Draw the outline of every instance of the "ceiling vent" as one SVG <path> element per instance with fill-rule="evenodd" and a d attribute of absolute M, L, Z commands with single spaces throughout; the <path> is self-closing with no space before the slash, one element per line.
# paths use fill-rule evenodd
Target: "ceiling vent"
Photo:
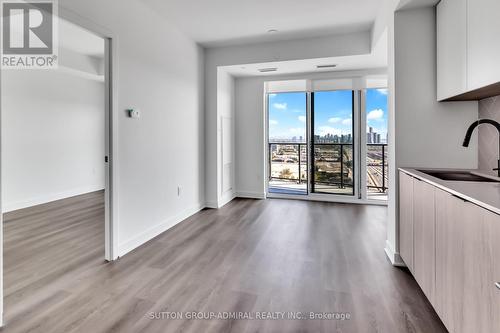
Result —
<path fill-rule="evenodd" d="M 324 65 L 318 65 L 316 66 L 317 68 L 318 69 L 333 68 L 337 67 L 337 64 L 328 64 Z"/>
<path fill-rule="evenodd" d="M 257 70 L 262 73 L 273 72 L 277 71 L 277 68 L 262 68 Z"/>

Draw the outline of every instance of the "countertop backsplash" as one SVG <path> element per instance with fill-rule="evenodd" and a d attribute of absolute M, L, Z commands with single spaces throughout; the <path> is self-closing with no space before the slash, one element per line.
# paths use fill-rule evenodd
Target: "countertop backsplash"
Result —
<path fill-rule="evenodd" d="M 479 127 L 479 169 L 484 170 L 489 170 L 490 175 L 497 175 L 496 171 L 490 170 L 497 166 L 498 154 L 499 154 L 498 147 L 499 133 L 493 126 L 483 125 Z M 493 119 L 500 123 L 500 95 L 490 98 L 484 99 L 479 102 L 479 118 L 483 119 L 484 118 Z"/>

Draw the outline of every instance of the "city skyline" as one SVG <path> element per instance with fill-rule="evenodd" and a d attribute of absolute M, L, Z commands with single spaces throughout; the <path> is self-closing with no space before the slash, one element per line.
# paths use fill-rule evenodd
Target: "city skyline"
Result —
<path fill-rule="evenodd" d="M 294 93 L 280 93 L 268 95 L 269 115 L 269 141 L 284 141 L 296 138 L 293 142 L 297 142 L 297 138 L 302 137 L 304 143 L 306 138 L 307 106 L 307 94 L 302 92 Z M 338 91 L 316 92 L 314 96 L 315 113 L 314 118 L 314 128 L 315 136 L 325 137 L 329 135 L 333 136 L 352 135 L 352 90 L 340 90 Z M 373 127 L 373 132 L 380 134 L 381 143 L 386 143 L 387 133 L 387 89 L 366 89 L 366 133 L 369 133 L 369 127 Z"/>

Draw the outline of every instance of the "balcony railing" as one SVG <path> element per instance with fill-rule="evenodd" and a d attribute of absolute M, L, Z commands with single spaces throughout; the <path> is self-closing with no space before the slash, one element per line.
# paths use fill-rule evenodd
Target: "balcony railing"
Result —
<path fill-rule="evenodd" d="M 387 144 L 380 144 L 367 144 L 367 187 L 370 192 L 382 193 L 386 193 L 388 189 L 388 159 Z"/>
<path fill-rule="evenodd" d="M 314 153 L 315 159 L 312 164 L 315 168 L 315 172 L 313 182 L 316 187 L 333 186 L 340 189 L 352 188 L 353 184 L 353 169 L 352 156 L 346 160 L 350 150 L 352 155 L 352 144 L 322 143 L 314 143 L 315 151 Z M 269 143 L 269 181 L 283 182 L 301 185 L 302 184 L 307 184 L 309 172 L 308 171 L 308 159 L 307 144 L 303 143 L 287 142 L 277 142 L 275 143 Z M 367 144 L 367 188 L 369 193 L 386 193 L 388 189 L 388 171 L 387 144 Z M 319 171 L 320 167 L 323 163 L 325 164 L 336 165 L 337 172 L 327 171 Z"/>
<path fill-rule="evenodd" d="M 315 143 L 315 160 L 313 164 L 316 170 L 314 174 L 314 184 L 316 188 L 332 186 L 339 189 L 352 188 L 353 184 L 352 155 L 348 161 L 345 157 L 350 148 L 352 153 L 352 144 L 322 143 Z M 308 170 L 308 157 L 307 144 L 303 143 L 283 142 L 277 143 L 269 143 L 269 181 L 275 181 L 294 182 L 297 184 L 307 184 Z M 338 171 L 327 170 L 333 168 L 338 169 Z"/>
<path fill-rule="evenodd" d="M 307 183 L 307 145 L 304 143 L 293 143 L 287 142 L 281 143 L 269 143 L 269 181 L 276 180 L 294 182 L 299 184 L 303 183 Z M 273 170 L 272 165 L 279 165 L 282 167 Z"/>
<path fill-rule="evenodd" d="M 353 145 L 348 143 L 338 143 L 316 142 L 314 145 L 314 159 L 313 163 L 314 171 L 314 187 L 313 191 L 318 192 L 324 192 L 333 193 L 338 191 L 335 189 L 342 190 L 339 194 L 353 194 L 354 174 L 353 154 L 352 153 Z M 331 171 L 336 168 L 339 171 Z M 348 191 L 343 191 L 345 188 Z"/>

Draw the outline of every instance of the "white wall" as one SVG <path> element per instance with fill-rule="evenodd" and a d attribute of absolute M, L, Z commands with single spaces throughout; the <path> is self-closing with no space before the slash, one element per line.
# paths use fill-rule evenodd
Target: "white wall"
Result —
<path fill-rule="evenodd" d="M 266 79 L 261 77 L 252 77 L 248 78 L 236 78 L 235 98 L 236 102 L 236 120 L 235 124 L 236 140 L 236 191 L 238 195 L 259 198 L 259 197 L 265 198 L 265 160 L 264 156 L 265 134 L 264 89 L 264 83 Z"/>
<path fill-rule="evenodd" d="M 211 206 L 218 207 L 225 203 L 225 199 L 220 197 L 219 192 L 221 178 L 220 161 L 222 153 L 222 147 L 218 138 L 218 124 L 220 117 L 217 99 L 218 67 L 239 64 L 243 64 L 306 59 L 365 54 L 371 53 L 371 41 L 369 32 L 358 33 L 297 40 L 251 44 L 239 46 L 212 48 L 206 50 L 205 65 L 205 112 L 206 120 L 205 125 L 206 141 L 205 145 L 206 153 L 205 191 L 207 203 Z"/>
<path fill-rule="evenodd" d="M 394 106 L 392 124 L 396 135 L 389 139 L 395 150 L 395 165 L 391 168 L 395 173 L 397 167 L 477 168 L 477 141 L 476 134 L 469 148 L 462 147 L 462 143 L 467 127 L 478 117 L 478 107 L 477 102 L 438 103 L 436 95 L 436 32 L 435 11 L 433 7 L 396 11 L 394 18 L 394 31 L 393 48 L 389 57 L 390 86 L 393 93 L 391 102 Z M 397 214 L 398 210 L 397 201 L 397 178 L 393 172 L 391 178 L 393 180 L 389 195 L 388 250 L 397 254 L 399 248 L 398 239 Z"/>
<path fill-rule="evenodd" d="M 396 12 L 395 21 L 395 58 L 396 74 L 395 78 L 396 114 L 396 153 L 398 166 L 457 168 L 477 168 L 477 142 L 476 138 L 469 148 L 462 147 L 463 138 L 468 127 L 478 116 L 478 102 L 458 102 L 438 103 L 436 95 L 436 39 L 435 8 L 430 7 Z"/>
<path fill-rule="evenodd" d="M 118 98 L 114 116 L 117 123 L 117 142 L 114 153 L 114 170 L 117 184 L 114 203 L 116 210 L 118 252 L 115 256 L 124 254 L 196 212 L 204 206 L 204 125 L 203 102 L 203 49 L 173 26 L 157 13 L 137 0 L 111 0 L 107 1 L 93 0 L 59 0 L 60 5 L 112 33 L 117 45 L 117 63 L 115 81 Z M 126 117 L 125 110 L 131 107 L 139 108 L 143 114 L 140 120 L 134 120 Z M 177 195 L 177 186 L 181 187 L 181 196 Z"/>
<path fill-rule="evenodd" d="M 105 108 L 104 83 L 57 70 L 46 71 L 42 70 L 34 71 L 12 70 L 3 72 L 2 127 L 2 150 L 3 168 L 2 172 L 3 210 L 5 212 L 85 193 L 104 189 L 104 112 Z"/>

